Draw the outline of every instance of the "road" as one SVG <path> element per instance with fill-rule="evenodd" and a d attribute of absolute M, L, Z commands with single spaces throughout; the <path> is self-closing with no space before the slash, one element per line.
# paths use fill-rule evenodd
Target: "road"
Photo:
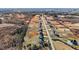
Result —
<path fill-rule="evenodd" d="M 43 22 L 45 28 L 48 36 L 51 47 L 52 50 L 55 50 L 55 48 L 51 37 L 49 31 L 47 27 L 47 23 L 43 14 L 42 13 L 42 17 L 41 18 Z"/>

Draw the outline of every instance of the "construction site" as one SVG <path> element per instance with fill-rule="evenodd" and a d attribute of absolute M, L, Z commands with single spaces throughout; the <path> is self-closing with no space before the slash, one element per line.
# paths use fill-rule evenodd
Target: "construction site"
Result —
<path fill-rule="evenodd" d="M 68 13 L 70 12 L 70 8 L 69 10 L 68 8 L 69 12 L 61 12 L 55 11 L 55 12 L 51 10 L 51 11 L 48 10 L 47 12 L 45 8 L 45 10 L 40 9 L 33 11 L 35 10 L 29 12 L 25 12 L 26 9 L 22 10 L 24 11 L 18 10 L 20 11 L 16 10 L 16 12 L 13 12 L 11 8 L 10 11 L 4 13 L 4 10 L 3 13 L 1 10 L 0 13 L 0 50 L 79 50 L 79 14 L 77 13 L 78 14 L 74 13 Z M 58 10 L 57 8 L 56 10 Z M 39 11 L 40 10 L 42 11 Z"/>

